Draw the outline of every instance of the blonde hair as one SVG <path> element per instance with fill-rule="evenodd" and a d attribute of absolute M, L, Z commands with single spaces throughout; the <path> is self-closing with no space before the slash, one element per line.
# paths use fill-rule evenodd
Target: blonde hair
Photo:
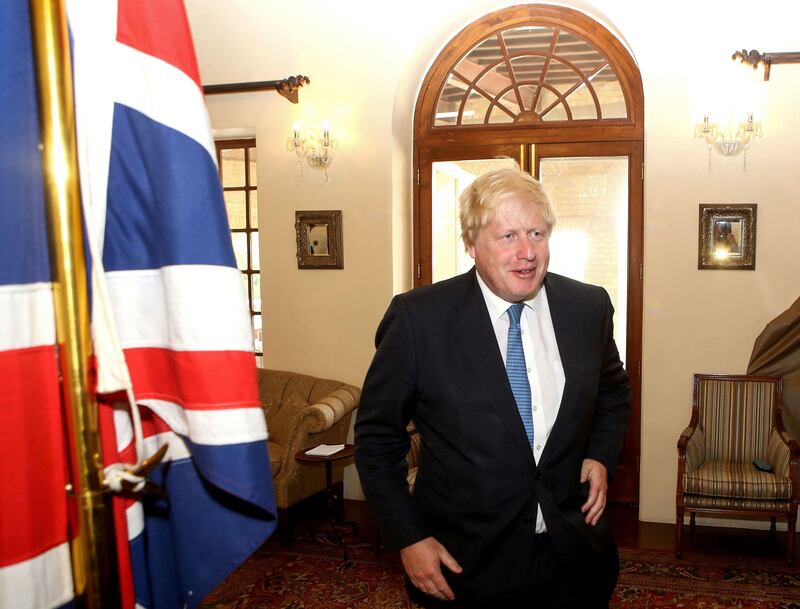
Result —
<path fill-rule="evenodd" d="M 459 200 L 459 216 L 461 228 L 461 237 L 466 247 L 474 244 L 480 232 L 498 213 L 507 199 L 514 196 L 526 203 L 538 206 L 547 225 L 548 232 L 554 227 L 556 219 L 548 196 L 541 183 L 528 174 L 517 168 L 506 168 L 492 171 L 482 175 L 472 182 L 462 193 Z"/>

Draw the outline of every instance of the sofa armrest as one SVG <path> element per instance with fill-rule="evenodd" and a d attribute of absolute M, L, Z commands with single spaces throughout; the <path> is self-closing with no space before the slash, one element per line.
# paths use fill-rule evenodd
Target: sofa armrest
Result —
<path fill-rule="evenodd" d="M 799 451 L 797 442 L 793 439 L 784 431 L 774 428 L 771 432 L 767 448 L 766 460 L 772 467 L 775 475 L 784 478 L 790 478 L 792 461 L 797 461 Z"/>
<path fill-rule="evenodd" d="M 406 479 L 409 491 L 413 494 L 418 471 L 419 459 L 419 455 L 421 448 L 421 437 L 412 420 L 407 427 L 407 431 L 409 435 L 409 450 L 406 457 L 408 469 Z"/>
<path fill-rule="evenodd" d="M 705 440 L 703 430 L 698 426 L 688 426 L 682 433 L 678 441 L 678 448 L 679 458 L 685 457 L 685 471 L 694 471 L 700 468 L 705 461 Z"/>
<path fill-rule="evenodd" d="M 300 414 L 300 425 L 310 434 L 322 432 L 329 429 L 336 423 L 353 411 L 357 405 L 357 399 L 355 395 L 344 388 L 339 388 L 318 402 L 307 406 Z"/>
<path fill-rule="evenodd" d="M 409 436 L 409 450 L 407 456 L 407 461 L 409 470 L 416 468 L 419 462 L 419 455 L 421 448 L 421 437 L 413 422 L 409 422 L 407 429 Z"/>
<path fill-rule="evenodd" d="M 324 434 L 338 423 L 344 420 L 349 421 L 353 411 L 357 408 L 360 394 L 359 389 L 353 386 L 343 385 L 318 401 L 302 408 L 296 417 L 296 422 L 289 433 L 279 477 L 285 480 L 293 479 L 297 473 L 297 465 L 294 458 L 295 453 L 310 447 L 315 444 L 313 436 L 317 434 Z M 325 438 L 320 441 L 326 443 Z M 342 430 L 345 435 L 348 431 Z"/>

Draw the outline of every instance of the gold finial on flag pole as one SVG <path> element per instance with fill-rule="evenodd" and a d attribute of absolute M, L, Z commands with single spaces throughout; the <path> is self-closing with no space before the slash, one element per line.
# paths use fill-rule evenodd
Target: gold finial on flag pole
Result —
<path fill-rule="evenodd" d="M 86 268 L 85 261 L 77 160 L 71 62 L 65 6 L 63 0 L 30 0 L 31 20 L 38 92 L 44 186 L 51 260 L 58 349 L 62 379 L 62 394 L 66 403 L 73 489 L 71 493 L 79 515 L 79 529 L 71 544 L 74 587 L 78 602 L 89 609 L 119 606 L 120 600 L 111 497 L 104 485 L 97 404 L 89 383 L 89 360 L 92 353 Z"/>

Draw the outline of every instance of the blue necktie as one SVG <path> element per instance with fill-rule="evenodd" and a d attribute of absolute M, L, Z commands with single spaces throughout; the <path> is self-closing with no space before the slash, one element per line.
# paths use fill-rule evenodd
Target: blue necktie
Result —
<path fill-rule="evenodd" d="M 511 306 L 507 311 L 510 322 L 506 358 L 506 365 L 507 373 L 513 394 L 530 444 L 533 445 L 533 426 L 531 394 L 521 336 L 520 321 L 522 311 L 525 305 L 521 302 Z"/>

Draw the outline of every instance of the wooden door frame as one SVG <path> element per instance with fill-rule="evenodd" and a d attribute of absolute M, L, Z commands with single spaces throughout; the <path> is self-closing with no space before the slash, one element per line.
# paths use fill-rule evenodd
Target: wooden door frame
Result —
<path fill-rule="evenodd" d="M 432 281 L 432 239 L 431 230 L 432 162 L 503 156 L 514 158 L 524 170 L 531 172 L 538 162 L 527 154 L 529 144 L 537 144 L 535 150 L 557 151 L 560 144 L 572 150 L 625 150 L 630 159 L 629 174 L 629 256 L 628 279 L 627 362 L 635 401 L 628 434 L 638 455 L 640 451 L 642 320 L 643 312 L 643 184 L 644 98 L 640 72 L 628 49 L 602 24 L 583 13 L 566 7 L 551 5 L 517 5 L 493 12 L 468 25 L 444 47 L 424 78 L 415 108 L 414 123 L 413 173 L 415 184 L 413 191 L 413 258 L 415 287 Z M 589 42 L 602 54 L 613 68 L 624 96 L 627 110 L 627 118 L 521 123 L 434 126 L 438 98 L 452 68 L 476 45 L 489 36 L 508 29 L 528 25 L 544 25 L 566 29 Z M 637 482 L 635 492 L 620 488 L 626 503 L 638 503 L 638 476 L 633 476 Z"/>
<path fill-rule="evenodd" d="M 593 142 L 585 143 L 535 144 L 530 167 L 534 176 L 539 179 L 539 163 L 542 158 L 565 157 L 592 157 L 627 156 L 629 160 L 628 171 L 628 255 L 627 278 L 626 365 L 630 380 L 632 393 L 631 404 L 632 411 L 626 435 L 624 451 L 635 463 L 624 463 L 622 459 L 617 471 L 617 483 L 609 488 L 609 499 L 618 503 L 637 504 L 639 495 L 639 459 L 641 452 L 641 391 L 643 303 L 643 146 L 642 142 Z M 633 467 L 634 471 L 629 473 L 624 471 L 628 467 Z"/>

